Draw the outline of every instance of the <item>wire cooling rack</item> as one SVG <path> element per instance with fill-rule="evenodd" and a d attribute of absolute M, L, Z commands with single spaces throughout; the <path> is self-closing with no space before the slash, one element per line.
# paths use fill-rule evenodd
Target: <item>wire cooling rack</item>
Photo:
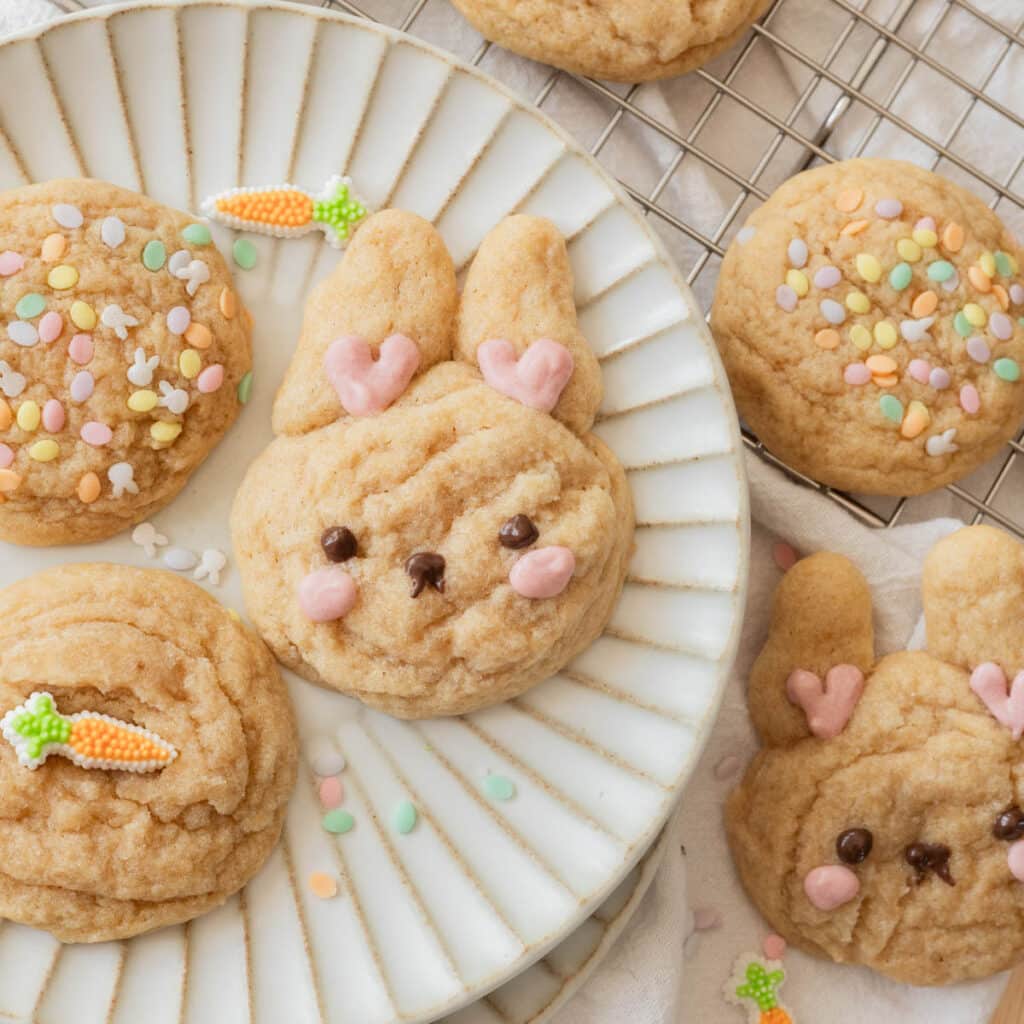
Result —
<path fill-rule="evenodd" d="M 746 217 L 787 177 L 818 163 L 863 155 L 902 157 L 939 171 L 981 195 L 1019 235 L 1024 233 L 1024 91 L 1012 86 L 1024 79 L 1024 2 L 1010 0 L 777 0 L 738 45 L 700 70 L 662 84 L 615 86 L 537 65 L 492 46 L 456 16 L 446 0 L 312 0 L 322 6 L 397 27 L 450 50 L 494 76 L 537 105 L 588 146 L 591 153 L 616 176 L 668 246 L 706 310 L 710 307 L 722 255 Z M 828 489 L 786 467 L 745 430 L 745 443 L 762 458 L 823 493 L 871 526 L 888 527 L 945 513 L 972 522 L 992 521 L 1024 539 L 1024 437 L 1020 435 L 986 466 L 937 495 L 908 499 L 868 499 Z M 48 0 L 63 12 L 83 9 L 83 0 Z"/>

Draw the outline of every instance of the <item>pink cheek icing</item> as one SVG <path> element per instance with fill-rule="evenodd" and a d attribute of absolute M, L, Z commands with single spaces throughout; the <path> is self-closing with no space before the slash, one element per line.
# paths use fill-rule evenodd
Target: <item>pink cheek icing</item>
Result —
<path fill-rule="evenodd" d="M 814 869 L 804 878 L 804 891 L 811 903 L 818 909 L 824 911 L 832 911 L 849 902 L 857 896 L 860 886 L 859 878 L 849 869 L 839 865 L 826 865 Z"/>
<path fill-rule="evenodd" d="M 509 574 L 509 581 L 514 590 L 522 596 L 533 599 L 543 599 L 557 596 L 565 589 L 572 577 L 575 570 L 575 558 L 571 550 L 560 546 L 549 546 L 534 550 L 525 555 L 514 564 Z"/>
<path fill-rule="evenodd" d="M 1009 868 L 1013 876 L 1019 881 L 1024 882 L 1024 840 L 1020 840 L 1012 844 L 1008 852 L 1007 858 Z"/>
<path fill-rule="evenodd" d="M 550 339 L 540 339 L 532 343 L 518 360 L 514 349 L 508 341 L 496 339 L 483 342 L 477 350 L 477 361 L 486 383 L 496 390 L 528 407 L 544 412 L 553 410 L 573 372 L 574 362 L 571 353 L 562 345 Z"/>
<path fill-rule="evenodd" d="M 309 620 L 318 623 L 334 621 L 345 616 L 355 604 L 358 592 L 355 582 L 349 574 L 339 567 L 331 566 L 308 574 L 300 583 L 298 589 L 298 601 L 303 612 Z"/>
<path fill-rule="evenodd" d="M 367 341 L 357 336 L 345 336 L 333 342 L 324 355 L 324 370 L 342 405 L 348 413 L 354 416 L 369 416 L 384 411 L 404 392 L 421 362 L 417 344 L 404 335 L 396 334 L 386 339 L 380 346 L 376 361 Z"/>

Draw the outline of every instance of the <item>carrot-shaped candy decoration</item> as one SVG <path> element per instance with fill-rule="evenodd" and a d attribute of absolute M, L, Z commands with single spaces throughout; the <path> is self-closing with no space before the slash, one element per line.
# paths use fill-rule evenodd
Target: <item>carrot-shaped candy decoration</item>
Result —
<path fill-rule="evenodd" d="M 260 233 L 282 238 L 300 236 L 317 229 L 323 230 L 329 243 L 338 249 L 346 244 L 355 225 L 367 216 L 367 208 L 352 192 L 350 179 L 335 176 L 328 180 L 321 194 L 316 195 L 290 184 L 276 185 L 262 188 L 246 187 L 235 188 L 207 198 L 202 205 L 203 212 L 212 219 L 235 229 Z"/>
<path fill-rule="evenodd" d="M 15 747 L 20 765 L 35 770 L 52 754 L 58 754 L 87 769 L 121 770 L 141 773 L 161 770 L 178 757 L 175 748 L 149 730 L 123 722 L 103 714 L 86 711 L 67 716 L 57 713 L 51 693 L 35 692 L 22 704 L 7 713 L 0 723 L 0 733 Z"/>
<path fill-rule="evenodd" d="M 778 991 L 785 979 L 785 974 L 776 962 L 769 962 L 748 954 L 740 957 L 725 990 L 727 1000 L 737 1005 L 749 1007 L 751 1024 L 793 1024 L 790 1013 L 780 1005 Z"/>

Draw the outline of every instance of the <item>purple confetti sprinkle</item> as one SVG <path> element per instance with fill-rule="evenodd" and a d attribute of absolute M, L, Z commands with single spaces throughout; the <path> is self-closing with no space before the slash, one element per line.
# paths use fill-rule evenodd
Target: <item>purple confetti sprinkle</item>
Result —
<path fill-rule="evenodd" d="M 929 376 L 931 369 L 930 365 L 926 360 L 920 359 L 913 359 L 908 365 L 908 372 L 913 379 L 923 384 L 927 384 L 929 380 Z"/>
<path fill-rule="evenodd" d="M 188 328 L 191 322 L 191 315 L 189 310 L 183 306 L 176 306 L 169 310 L 166 317 L 166 321 L 168 329 L 172 334 L 179 335 L 183 335 Z"/>
<path fill-rule="evenodd" d="M 787 254 L 790 262 L 793 267 L 797 269 L 801 269 L 806 265 L 809 255 L 807 244 L 801 239 L 794 239 L 789 243 Z"/>
<path fill-rule="evenodd" d="M 1024 303 L 1024 285 L 1015 282 L 1010 289 L 1010 296 L 1013 303 L 1019 305 Z"/>
<path fill-rule="evenodd" d="M 795 291 L 789 285 L 783 284 L 778 287 L 776 291 L 776 300 L 778 305 L 786 312 L 793 312 L 797 305 L 798 297 Z"/>
<path fill-rule="evenodd" d="M 830 299 L 824 299 L 820 305 L 820 310 L 822 314 L 829 323 L 835 325 L 840 325 L 845 322 L 846 314 L 842 305 L 837 301 Z"/>
<path fill-rule="evenodd" d="M 76 374 L 71 383 L 70 390 L 71 398 L 76 402 L 81 403 L 87 401 L 93 394 L 95 383 L 93 376 L 89 371 L 81 371 Z"/>
<path fill-rule="evenodd" d="M 862 362 L 848 364 L 844 371 L 844 379 L 847 384 L 854 386 L 860 386 L 868 383 L 872 378 L 870 369 Z"/>
<path fill-rule="evenodd" d="M 966 350 L 971 359 L 976 362 L 984 364 L 988 362 L 991 354 L 989 347 L 984 338 L 977 336 L 973 336 L 968 341 L 966 345 Z"/>
<path fill-rule="evenodd" d="M 894 198 L 887 198 L 879 201 L 875 207 L 875 211 L 878 216 L 884 219 L 894 219 L 900 216 L 903 211 L 903 206 L 902 202 Z"/>
<path fill-rule="evenodd" d="M 989 321 L 989 330 L 998 340 L 1005 341 L 1011 339 L 1013 332 L 1013 325 L 1012 321 L 1006 314 L 997 311 L 991 314 Z"/>
<path fill-rule="evenodd" d="M 932 388 L 939 390 L 943 390 L 949 387 L 951 383 L 951 378 L 949 373 L 943 368 L 935 368 L 931 370 L 928 382 Z"/>
<path fill-rule="evenodd" d="M 814 286 L 820 289 L 829 289 L 839 284 L 842 278 L 840 270 L 834 266 L 824 266 L 815 273 L 814 280 Z M 1022 297 L 1024 297 L 1024 289 L 1022 289 Z"/>
<path fill-rule="evenodd" d="M 936 222 L 934 218 L 930 216 L 926 216 L 918 221 L 915 226 L 915 230 L 926 230 L 934 232 L 936 231 Z"/>

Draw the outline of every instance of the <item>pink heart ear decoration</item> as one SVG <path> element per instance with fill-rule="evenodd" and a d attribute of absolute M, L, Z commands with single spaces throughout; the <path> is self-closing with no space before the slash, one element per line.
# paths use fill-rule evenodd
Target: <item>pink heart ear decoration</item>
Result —
<path fill-rule="evenodd" d="M 550 339 L 538 339 L 517 360 L 514 348 L 508 341 L 497 339 L 483 342 L 477 350 L 477 360 L 485 381 L 494 389 L 528 407 L 544 412 L 552 412 L 573 373 L 574 363 L 571 353 L 562 345 Z"/>
<path fill-rule="evenodd" d="M 324 369 L 343 407 L 353 416 L 368 416 L 384 411 L 404 392 L 421 362 L 417 344 L 402 334 L 393 334 L 381 344 L 376 361 L 367 341 L 357 336 L 343 336 L 332 343 L 324 355 Z"/>
<path fill-rule="evenodd" d="M 1014 741 L 1019 740 L 1024 731 L 1024 671 L 1018 672 L 1008 688 L 1006 674 L 996 663 L 988 662 L 980 665 L 973 670 L 970 680 L 970 688 L 983 702 L 994 717 L 1003 725 L 1011 729 Z"/>
<path fill-rule="evenodd" d="M 865 683 L 863 673 L 854 665 L 842 664 L 834 667 L 827 673 L 824 685 L 818 676 L 811 672 L 801 669 L 794 670 L 787 679 L 786 688 L 787 696 L 790 701 L 804 710 L 810 732 L 819 738 L 828 739 L 838 736 L 846 726 L 863 692 Z"/>

